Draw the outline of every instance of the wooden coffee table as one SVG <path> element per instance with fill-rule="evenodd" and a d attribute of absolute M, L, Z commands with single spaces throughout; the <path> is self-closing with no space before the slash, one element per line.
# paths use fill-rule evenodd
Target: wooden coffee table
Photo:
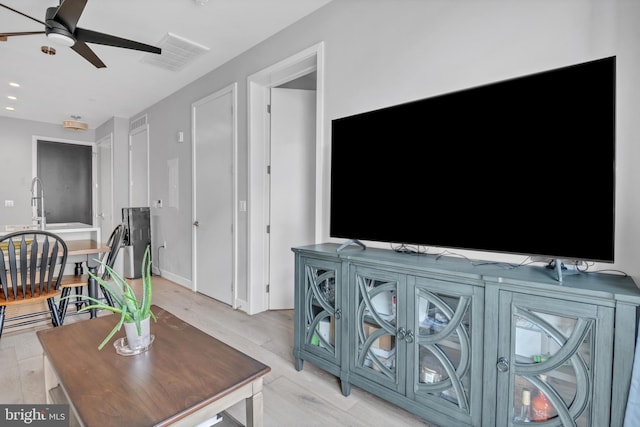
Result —
<path fill-rule="evenodd" d="M 151 322 L 151 333 L 156 337 L 148 352 L 133 356 L 118 355 L 112 345 L 108 343 L 100 352 L 97 347 L 118 320 L 118 315 L 109 315 L 36 332 L 44 350 L 45 389 L 48 403 L 52 403 L 50 391 L 60 385 L 80 425 L 100 427 L 117 426 L 194 426 L 203 421 L 213 418 L 224 410 L 245 399 L 248 426 L 263 426 L 263 398 L 262 393 L 263 377 L 270 371 L 269 367 L 199 330 L 159 307 L 153 305 L 152 310 L 157 318 L 157 323 Z M 125 335 L 123 330 L 115 339 Z"/>

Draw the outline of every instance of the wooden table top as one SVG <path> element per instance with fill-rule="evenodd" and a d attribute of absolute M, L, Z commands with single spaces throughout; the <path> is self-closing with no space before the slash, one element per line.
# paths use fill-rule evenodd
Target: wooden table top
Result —
<path fill-rule="evenodd" d="M 67 246 L 68 252 L 68 256 L 77 255 L 82 255 L 97 254 L 110 251 L 110 248 L 104 244 L 100 244 L 93 240 L 82 239 L 80 240 L 64 240 Z"/>
<path fill-rule="evenodd" d="M 99 254 L 100 253 L 109 252 L 110 248 L 106 244 L 99 243 L 94 240 L 84 239 L 78 240 L 65 240 L 67 247 L 68 252 L 68 256 L 83 255 Z M 2 242 L 0 246 L 6 253 L 8 244 L 7 242 Z M 32 240 L 27 240 L 27 243 L 30 244 Z"/>
<path fill-rule="evenodd" d="M 118 320 L 120 316 L 110 315 L 36 332 L 41 344 L 70 400 L 86 426 L 106 427 L 167 425 L 212 402 L 270 372 L 269 367 L 201 331 L 154 304 L 151 309 L 157 318 L 157 323 L 151 322 L 151 333 L 156 336 L 152 346 L 147 352 L 133 356 L 119 356 L 111 343 L 124 335 L 124 327 L 100 352 L 97 347 Z"/>

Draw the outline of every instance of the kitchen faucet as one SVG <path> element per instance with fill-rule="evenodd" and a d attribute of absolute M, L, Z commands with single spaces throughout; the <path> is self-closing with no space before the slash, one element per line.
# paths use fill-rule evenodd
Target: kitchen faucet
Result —
<path fill-rule="evenodd" d="M 46 220 L 45 216 L 44 203 L 44 189 L 42 180 L 36 176 L 33 179 L 31 185 L 31 193 L 32 195 L 31 202 L 33 214 L 32 220 L 34 224 L 39 224 L 41 230 L 45 230 Z M 39 213 L 38 211 L 42 211 Z"/>

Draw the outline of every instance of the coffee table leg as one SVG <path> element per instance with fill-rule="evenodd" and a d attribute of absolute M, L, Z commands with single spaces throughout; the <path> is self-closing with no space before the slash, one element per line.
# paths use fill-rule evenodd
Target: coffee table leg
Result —
<path fill-rule="evenodd" d="M 253 382 L 253 392 L 252 396 L 245 399 L 246 405 L 246 427 L 262 427 L 264 423 L 263 412 L 264 410 L 263 395 L 262 391 L 263 387 L 263 380 L 261 378 Z"/>
<path fill-rule="evenodd" d="M 57 387 L 59 383 L 56 375 L 47 356 L 43 354 L 43 370 L 45 386 L 45 393 L 46 403 L 49 404 L 53 403 L 52 398 L 50 392 L 53 388 Z"/>

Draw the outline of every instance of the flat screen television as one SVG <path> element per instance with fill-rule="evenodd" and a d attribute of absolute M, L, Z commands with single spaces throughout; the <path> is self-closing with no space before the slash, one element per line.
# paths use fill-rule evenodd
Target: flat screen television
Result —
<path fill-rule="evenodd" d="M 530 255 L 550 258 L 614 262 L 615 173 L 615 57 L 609 57 L 332 120 L 330 237 L 338 238 Z"/>

